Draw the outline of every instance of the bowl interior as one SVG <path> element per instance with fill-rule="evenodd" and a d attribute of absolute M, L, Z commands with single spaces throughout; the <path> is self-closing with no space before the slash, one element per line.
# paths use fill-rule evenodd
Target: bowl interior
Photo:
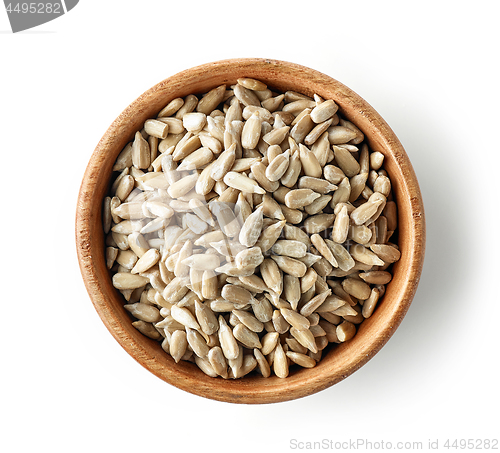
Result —
<path fill-rule="evenodd" d="M 400 142 L 386 123 L 369 104 L 341 83 L 317 71 L 290 63 L 264 59 L 241 59 L 221 61 L 186 70 L 161 82 L 146 92 L 130 105 L 112 124 L 99 143 L 88 165 L 79 194 L 76 228 L 77 248 L 83 278 L 92 301 L 101 318 L 114 337 L 132 357 L 160 378 L 184 390 L 202 396 L 222 401 L 242 403 L 268 403 L 289 400 L 309 395 L 335 384 L 351 374 L 369 360 L 388 340 L 402 320 L 414 296 L 422 268 L 425 243 L 425 229 L 423 205 L 416 177 L 410 162 Z M 274 376 L 267 378 L 254 376 L 236 380 L 211 379 L 189 362 L 176 363 L 161 348 L 160 344 L 140 334 L 131 324 L 130 318 L 123 308 L 122 295 L 112 287 L 104 256 L 104 236 L 101 224 L 102 201 L 108 191 L 114 161 L 123 148 L 141 128 L 146 119 L 154 117 L 170 100 L 190 94 L 204 93 L 221 84 L 231 85 L 240 77 L 249 77 L 261 80 L 271 88 L 281 91 L 293 90 L 308 95 L 318 94 L 326 99 L 333 99 L 340 107 L 344 116 L 358 126 L 365 135 L 371 149 L 385 154 L 385 167 L 390 176 L 398 208 L 398 233 L 401 258 L 393 267 L 393 280 L 388 284 L 384 298 L 371 317 L 364 321 L 353 339 L 334 348 L 312 369 L 296 369 L 285 380 Z"/>

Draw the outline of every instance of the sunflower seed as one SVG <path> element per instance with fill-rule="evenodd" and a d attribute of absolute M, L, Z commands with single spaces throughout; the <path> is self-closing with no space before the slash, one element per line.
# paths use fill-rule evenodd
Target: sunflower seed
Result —
<path fill-rule="evenodd" d="M 317 198 L 321 195 L 317 193 L 310 189 L 294 189 L 287 193 L 285 197 L 285 203 L 288 208 L 294 209 L 301 208 L 308 205 L 313 202 Z"/>
<path fill-rule="evenodd" d="M 303 258 L 298 258 L 298 260 L 302 261 L 308 268 L 312 266 L 323 258 L 321 256 L 313 254 L 308 252 Z"/>
<path fill-rule="evenodd" d="M 261 134 L 262 120 L 258 111 L 255 111 L 251 116 L 244 124 L 242 131 L 241 138 L 241 144 L 243 148 L 252 149 L 256 148 L 260 138 Z"/>
<path fill-rule="evenodd" d="M 203 358 L 207 356 L 210 349 L 207 344 L 203 337 L 195 330 L 191 328 L 187 327 L 186 329 L 187 337 L 187 341 L 189 345 L 193 351 L 198 357 Z"/>
<path fill-rule="evenodd" d="M 392 276 L 389 272 L 385 271 L 370 271 L 368 272 L 360 273 L 359 276 L 361 279 L 367 283 L 372 284 L 382 285 L 386 284 L 390 282 L 392 278 Z"/>
<path fill-rule="evenodd" d="M 213 346 L 207 354 L 207 358 L 213 369 L 216 373 L 226 379 L 228 376 L 227 366 L 227 362 L 222 350 L 219 346 Z"/>
<path fill-rule="evenodd" d="M 377 195 L 374 193 L 366 202 L 362 204 L 353 211 L 350 216 L 353 222 L 357 225 L 361 225 L 366 223 L 374 218 L 380 207 L 384 205 L 384 199 L 379 198 L 374 196 Z M 379 196 L 383 197 L 382 195 L 378 194 Z"/>
<path fill-rule="evenodd" d="M 169 196 L 173 198 L 177 198 L 185 195 L 189 192 L 194 188 L 198 180 L 198 174 L 194 172 L 194 174 L 186 176 L 172 184 L 168 189 Z"/>
<path fill-rule="evenodd" d="M 283 255 L 288 256 L 294 258 L 299 258 L 304 257 L 307 251 L 307 246 L 303 243 L 299 241 L 289 240 L 278 240 L 273 246 L 271 250 L 277 255 Z"/>
<path fill-rule="evenodd" d="M 303 346 L 314 353 L 318 351 L 314 337 L 310 330 L 308 329 L 299 330 L 292 326 L 290 329 L 290 334 Z"/>
<path fill-rule="evenodd" d="M 382 167 L 384 160 L 384 156 L 382 153 L 378 152 L 374 152 L 370 154 L 370 168 L 376 171 L 380 169 Z"/>
<path fill-rule="evenodd" d="M 305 317 L 309 316 L 321 306 L 326 299 L 331 293 L 331 289 L 329 289 L 319 294 L 314 297 L 303 306 L 300 311 L 300 314 Z M 299 329 L 302 330 L 304 329 Z"/>
<path fill-rule="evenodd" d="M 334 267 L 338 267 L 338 263 L 329 247 L 327 245 L 324 239 L 318 234 L 312 234 L 311 237 L 311 241 L 321 255 Z"/>
<path fill-rule="evenodd" d="M 138 257 L 132 250 L 129 249 L 125 250 L 119 250 L 116 257 L 116 262 L 121 266 L 129 270 L 133 268 L 138 260 Z"/>
<path fill-rule="evenodd" d="M 234 87 L 234 94 L 241 103 L 246 106 L 252 105 L 256 106 L 260 106 L 260 102 L 258 98 L 254 92 L 250 90 L 239 84 Z"/>
<path fill-rule="evenodd" d="M 310 267 L 306 272 L 306 273 L 300 280 L 300 293 L 304 293 L 311 289 L 315 284 L 318 277 L 318 275 L 314 269 L 314 268 Z"/>
<path fill-rule="evenodd" d="M 392 263 L 397 261 L 400 259 L 401 255 L 400 251 L 397 248 L 387 244 L 374 244 L 369 247 L 378 257 L 386 263 Z"/>
<path fill-rule="evenodd" d="M 241 227 L 238 220 L 235 215 L 233 211 L 227 203 L 219 202 L 214 202 L 216 203 L 211 203 L 210 210 L 216 217 L 219 225 L 225 235 L 232 238 L 239 235 Z"/>
<path fill-rule="evenodd" d="M 269 377 L 271 374 L 270 366 L 262 353 L 259 349 L 256 348 L 253 350 L 255 359 L 256 359 L 258 368 L 263 377 Z"/>
<path fill-rule="evenodd" d="M 352 177 L 350 180 L 351 191 L 349 197 L 349 202 L 355 202 L 362 193 L 366 187 L 365 185 L 368 177 L 368 173 L 361 173 Z"/>
<path fill-rule="evenodd" d="M 233 332 L 234 337 L 241 343 L 246 347 L 251 349 L 256 348 L 261 348 L 262 346 L 259 339 L 258 335 L 242 323 L 240 323 L 234 327 Z"/>
<path fill-rule="evenodd" d="M 146 322 L 141 320 L 137 320 L 139 321 L 132 322 L 132 326 L 133 326 L 139 331 L 143 334 L 150 338 L 154 340 L 158 340 L 162 338 L 162 337 L 152 324 Z"/>
<path fill-rule="evenodd" d="M 243 250 L 237 254 L 235 258 L 235 262 L 238 268 L 241 269 L 255 268 L 261 264 L 264 259 L 262 252 L 260 247 L 256 246 L 245 250 Z"/>
<path fill-rule="evenodd" d="M 149 281 L 148 279 L 139 275 L 121 272 L 117 272 L 119 273 L 114 274 L 112 279 L 114 287 L 119 290 L 135 289 L 146 285 Z"/>
<path fill-rule="evenodd" d="M 133 268 L 132 267 L 131 273 L 134 274 L 142 273 L 149 269 L 157 263 L 160 259 L 161 255 L 159 251 L 155 249 L 149 249 L 137 262 Z"/>
<path fill-rule="evenodd" d="M 340 342 L 345 342 L 353 338 L 356 332 L 356 328 L 355 325 L 347 321 L 343 321 L 338 327 L 337 325 L 336 332 L 337 336 Z"/>
<path fill-rule="evenodd" d="M 304 263 L 293 258 L 286 256 L 271 255 L 272 260 L 274 260 L 280 269 L 290 275 L 297 277 L 303 277 L 307 269 Z"/>
<path fill-rule="evenodd" d="M 318 214 L 307 218 L 304 222 L 303 226 L 305 231 L 310 235 L 319 233 L 323 231 L 332 226 L 335 218 L 335 214 Z M 308 190 L 307 188 L 303 190 Z"/>
<path fill-rule="evenodd" d="M 320 178 L 323 172 L 316 155 L 305 146 L 299 143 L 299 156 L 304 174 L 311 177 Z"/>
<path fill-rule="evenodd" d="M 261 234 L 255 245 L 257 247 L 261 248 L 262 253 L 264 253 L 270 249 L 271 249 L 281 234 L 282 230 L 286 223 L 286 221 L 284 220 L 273 224 L 264 229 Z"/>
<path fill-rule="evenodd" d="M 240 354 L 240 350 L 237 343 L 232 331 L 222 316 L 219 316 L 219 327 L 218 334 L 221 348 L 227 360 L 236 360 Z"/>
<path fill-rule="evenodd" d="M 359 244 L 368 244 L 372 237 L 372 232 L 369 228 L 364 225 L 352 225 L 349 230 L 348 239 L 352 239 L 354 241 Z"/>
<path fill-rule="evenodd" d="M 316 123 L 321 123 L 331 118 L 338 111 L 338 107 L 333 100 L 327 100 L 320 104 L 315 106 L 311 112 L 311 119 Z"/>
<path fill-rule="evenodd" d="M 337 164 L 347 177 L 351 178 L 360 172 L 360 165 L 349 151 L 344 148 L 336 146 L 333 146 L 335 160 Z"/>
<path fill-rule="evenodd" d="M 370 296 L 370 290 L 371 292 L 370 286 L 366 283 L 364 281 L 352 278 L 347 278 L 342 281 L 342 286 L 345 291 L 349 294 L 358 299 L 365 300 Z"/>
<path fill-rule="evenodd" d="M 172 357 L 177 364 L 185 353 L 188 345 L 186 331 L 182 330 L 175 330 L 172 334 L 170 339 L 169 346 L 169 352 Z"/>
<path fill-rule="evenodd" d="M 243 225 L 239 234 L 239 240 L 242 245 L 249 247 L 253 247 L 256 243 L 261 233 L 263 220 L 263 208 L 259 207 L 251 214 L 247 217 Z"/>
<path fill-rule="evenodd" d="M 285 378 L 289 375 L 288 361 L 287 357 L 285 353 L 281 344 L 278 344 L 275 349 L 274 356 L 273 365 L 273 369 L 276 375 L 280 378 Z"/>
<path fill-rule="evenodd" d="M 145 140 L 140 132 L 137 132 L 132 146 L 131 155 L 132 159 L 132 163 L 136 168 L 141 169 L 147 169 L 151 163 L 150 156 L 150 150 L 148 142 Z"/>
<path fill-rule="evenodd" d="M 368 318 L 372 315 L 380 296 L 380 291 L 376 288 L 372 288 L 371 291 L 369 298 L 368 298 L 364 301 L 362 310 L 362 314 L 364 318 Z"/>
<path fill-rule="evenodd" d="M 226 85 L 221 85 L 211 90 L 202 97 L 197 104 L 196 111 L 208 115 L 222 102 L 226 89 Z"/>
<path fill-rule="evenodd" d="M 357 133 L 353 131 L 346 127 L 340 126 L 331 126 L 328 130 L 330 144 L 335 145 L 343 144 L 347 143 L 357 137 Z"/>
<path fill-rule="evenodd" d="M 142 303 L 135 303 L 133 304 L 128 304 L 124 305 L 124 308 L 131 313 L 134 317 L 138 319 L 146 322 L 153 323 L 157 322 L 163 319 L 160 314 L 158 309 L 150 305 Z"/>
<path fill-rule="evenodd" d="M 192 329 L 198 330 L 202 328 L 200 326 L 194 316 L 187 308 L 179 307 L 177 305 L 173 305 L 171 309 L 171 314 L 172 318 L 181 324 Z"/>
<path fill-rule="evenodd" d="M 285 298 L 291 305 L 292 309 L 296 310 L 299 301 L 301 296 L 300 282 L 299 278 L 288 274 L 283 275 L 283 289 Z"/>
<path fill-rule="evenodd" d="M 299 330 L 309 329 L 310 323 L 308 319 L 295 311 L 290 309 L 282 308 L 280 311 L 282 315 L 289 324 Z"/>
<path fill-rule="evenodd" d="M 350 219 L 347 211 L 347 207 L 343 206 L 339 213 L 337 215 L 334 222 L 332 232 L 332 240 L 337 243 L 341 244 L 345 242 L 347 238 L 349 230 L 349 223 Z"/>
<path fill-rule="evenodd" d="M 282 280 L 279 268 L 275 261 L 268 259 L 264 259 L 260 266 L 261 275 L 266 285 L 276 293 L 281 294 L 282 290 Z"/>
<path fill-rule="evenodd" d="M 298 189 L 310 189 L 318 193 L 322 194 L 326 194 L 338 188 L 337 186 L 324 179 L 317 178 L 309 176 L 304 176 L 299 179 L 298 184 Z"/>

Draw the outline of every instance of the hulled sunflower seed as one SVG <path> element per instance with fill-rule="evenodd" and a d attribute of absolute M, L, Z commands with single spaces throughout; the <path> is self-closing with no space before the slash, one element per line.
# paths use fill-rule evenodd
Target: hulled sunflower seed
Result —
<path fill-rule="evenodd" d="M 289 373 L 288 360 L 286 355 L 281 344 L 278 344 L 275 349 L 274 356 L 273 365 L 273 369 L 276 375 L 280 378 L 286 378 Z"/>
<path fill-rule="evenodd" d="M 292 326 L 290 329 L 290 334 L 303 346 L 314 353 L 318 352 L 318 351 L 314 337 L 310 330 L 308 329 L 299 330 Z"/>
<path fill-rule="evenodd" d="M 172 334 L 169 344 L 169 352 L 172 357 L 177 364 L 186 352 L 187 346 L 188 345 L 186 331 L 182 330 L 175 330 Z"/>
<path fill-rule="evenodd" d="M 338 267 L 338 263 L 330 249 L 323 238 L 318 234 L 313 234 L 311 237 L 311 241 L 321 255 L 334 267 Z"/>
<path fill-rule="evenodd" d="M 288 150 L 283 153 L 278 155 L 271 160 L 266 170 L 266 177 L 272 182 L 278 181 L 285 173 L 288 168 L 289 164 L 290 157 L 290 153 Z"/>
<path fill-rule="evenodd" d="M 359 276 L 364 282 L 371 284 L 382 285 L 386 284 L 390 282 L 392 278 L 391 272 L 383 271 L 367 271 L 369 272 L 360 273 Z"/>
<path fill-rule="evenodd" d="M 240 173 L 230 171 L 225 175 L 223 179 L 225 183 L 229 186 L 241 191 L 245 193 L 247 192 L 252 193 L 262 194 L 266 193 L 266 190 L 259 186 L 258 182 Z"/>
<path fill-rule="evenodd" d="M 345 247 L 341 244 L 325 239 L 327 245 L 331 251 L 334 257 L 338 264 L 339 269 L 343 271 L 348 271 L 356 265 L 354 260 Z"/>
<path fill-rule="evenodd" d="M 213 369 L 216 373 L 226 379 L 228 376 L 227 366 L 228 367 L 226 359 L 220 346 L 213 346 L 207 354 L 207 358 Z"/>
<path fill-rule="evenodd" d="M 218 322 L 216 317 L 214 313 L 211 308 L 207 305 L 198 301 L 195 301 L 195 310 L 196 318 L 203 332 L 208 335 L 212 335 L 217 331 L 218 327 Z"/>
<path fill-rule="evenodd" d="M 355 244 L 349 248 L 349 252 L 353 258 L 357 261 L 361 262 L 361 263 L 373 266 L 382 266 L 385 264 L 377 255 L 367 248 L 360 244 Z"/>
<path fill-rule="evenodd" d="M 112 279 L 113 285 L 116 289 L 121 290 L 136 289 L 146 285 L 149 281 L 148 279 L 139 275 L 133 274 L 126 272 L 119 272 L 114 274 Z"/>
<path fill-rule="evenodd" d="M 299 241 L 289 240 L 278 240 L 271 249 L 274 254 L 279 255 L 283 255 L 288 256 L 294 258 L 300 258 L 305 256 L 307 252 L 307 245 Z"/>
<path fill-rule="evenodd" d="M 401 255 L 400 251 L 397 248 L 387 244 L 374 244 L 369 247 L 378 257 L 386 263 L 392 263 L 397 261 L 400 259 Z"/>
<path fill-rule="evenodd" d="M 231 329 L 227 324 L 225 320 L 222 316 L 219 316 L 219 328 L 218 332 L 220 344 L 222 350 L 226 359 L 231 360 L 236 360 L 240 354 L 240 349 L 238 345 Z"/>
<path fill-rule="evenodd" d="M 193 175 L 186 176 L 181 179 L 177 181 L 168 188 L 168 192 L 169 196 L 173 198 L 177 198 L 185 195 L 191 191 L 195 186 L 198 180 L 198 174 L 194 173 Z"/>
<path fill-rule="evenodd" d="M 294 189 L 287 193 L 285 197 L 285 203 L 288 208 L 294 209 L 301 208 L 308 205 L 321 195 L 310 189 Z"/>
<path fill-rule="evenodd" d="M 262 252 L 260 247 L 256 246 L 240 251 L 235 257 L 235 263 L 239 269 L 247 269 L 252 268 L 254 269 L 261 264 L 264 259 Z"/>
<path fill-rule="evenodd" d="M 337 243 L 341 244 L 345 242 L 347 238 L 349 230 L 349 224 L 350 220 L 346 206 L 343 206 L 340 211 L 337 215 L 334 222 L 332 232 L 332 240 Z"/>
<path fill-rule="evenodd" d="M 307 234 L 316 234 L 321 232 L 332 226 L 335 218 L 335 214 L 318 214 L 307 218 L 304 222 L 303 226 Z"/>
<path fill-rule="evenodd" d="M 314 297 L 303 306 L 300 311 L 300 314 L 305 317 L 309 316 L 321 306 L 329 295 L 331 294 L 331 290 L 327 290 L 319 294 Z"/>
<path fill-rule="evenodd" d="M 289 324 L 299 330 L 309 329 L 310 323 L 308 319 L 304 316 L 291 309 L 282 308 L 280 311 L 282 315 Z"/>
<path fill-rule="evenodd" d="M 299 146 L 299 156 L 304 174 L 311 177 L 320 178 L 323 172 L 316 155 L 305 146 L 300 143 Z"/>
<path fill-rule="evenodd" d="M 342 286 L 345 291 L 352 296 L 358 299 L 365 300 L 370 296 L 370 286 L 366 283 L 364 281 L 353 278 L 347 278 L 342 281 Z"/>
<path fill-rule="evenodd" d="M 186 329 L 187 337 L 187 341 L 189 345 L 197 356 L 201 358 L 205 358 L 208 354 L 210 349 L 201 334 L 195 330 L 191 328 L 187 327 Z"/>
<path fill-rule="evenodd" d="M 380 296 L 380 291 L 376 288 L 372 288 L 371 291 L 370 296 L 364 301 L 362 310 L 362 314 L 364 318 L 368 318 L 372 315 Z"/>
<path fill-rule="evenodd" d="M 131 155 L 132 159 L 132 163 L 136 168 L 141 169 L 147 169 L 151 162 L 151 157 L 149 145 L 140 132 L 137 132 L 132 146 Z"/>
<path fill-rule="evenodd" d="M 262 253 L 264 253 L 271 249 L 281 234 L 283 228 L 287 221 L 283 220 L 273 224 L 264 229 L 261 234 L 255 245 L 256 246 L 261 248 Z"/>
<path fill-rule="evenodd" d="M 303 277 L 307 269 L 304 263 L 293 258 L 286 256 L 271 255 L 272 260 L 274 260 L 280 269 L 290 275 L 297 277 Z"/>
<path fill-rule="evenodd" d="M 211 90 L 202 97 L 197 104 L 196 111 L 208 115 L 221 103 L 225 93 L 226 89 L 226 85 L 221 85 Z"/>
<path fill-rule="evenodd" d="M 173 319 L 186 327 L 197 330 L 201 329 L 201 328 L 193 314 L 186 308 L 180 307 L 173 305 L 171 309 L 171 315 Z"/>
<path fill-rule="evenodd" d="M 155 249 L 149 249 L 137 262 L 133 268 L 132 267 L 131 273 L 134 274 L 142 273 L 146 271 L 156 264 L 160 260 L 161 256 L 160 252 Z"/>
<path fill-rule="evenodd" d="M 112 268 L 114 285 L 122 292 L 127 310 L 137 319 L 133 326 L 146 335 L 162 341 L 162 348 L 177 360 L 193 360 L 209 377 L 240 378 L 257 367 L 260 374 L 286 377 L 290 365 L 313 367 L 328 344 L 348 341 L 356 332 L 356 326 L 371 314 L 392 276 L 387 267 L 401 257 L 398 246 L 388 242 L 397 226 L 397 214 L 387 173 L 382 167 L 384 155 L 370 152 L 362 132 L 342 115 L 334 101 L 314 95 L 314 99 L 295 92 L 274 93 L 258 80 L 243 77 L 233 87 L 219 86 L 200 97 L 191 95 L 171 101 L 154 119 L 149 119 L 122 151 L 112 170 L 119 172 L 103 205 L 107 268 Z"/>
<path fill-rule="evenodd" d="M 261 348 L 262 346 L 259 339 L 258 335 L 247 327 L 242 322 L 234 327 L 233 332 L 234 338 L 241 343 L 246 347 L 251 349 L 256 348 Z"/>
<path fill-rule="evenodd" d="M 311 289 L 315 284 L 318 277 L 318 275 L 314 269 L 314 268 L 310 267 L 306 272 L 306 273 L 300 280 L 300 293 L 304 293 Z"/>
<path fill-rule="evenodd" d="M 356 332 L 356 328 L 355 325 L 350 322 L 346 321 L 344 321 L 338 326 L 337 326 L 336 330 L 337 338 L 338 338 L 340 342 L 345 342 L 353 338 Z"/>
<path fill-rule="evenodd" d="M 146 336 L 154 340 L 159 340 L 163 337 L 161 335 L 155 328 L 152 324 L 141 320 L 137 320 L 139 321 L 132 322 L 132 326 L 133 326 L 140 332 Z"/>
<path fill-rule="evenodd" d="M 263 221 L 263 208 L 259 207 L 251 214 L 247 217 L 243 225 L 239 234 L 239 240 L 242 245 L 249 247 L 253 247 L 256 243 L 261 233 Z"/>

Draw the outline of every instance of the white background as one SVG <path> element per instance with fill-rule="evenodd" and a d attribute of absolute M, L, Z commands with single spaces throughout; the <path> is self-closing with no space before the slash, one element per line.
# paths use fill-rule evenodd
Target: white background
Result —
<path fill-rule="evenodd" d="M 367 439 L 372 442 L 422 441 L 425 450 L 429 440 L 466 439 L 499 438 L 499 331 L 498 326 L 499 200 L 498 196 L 499 114 L 498 28 L 495 1 L 334 1 L 278 2 L 81 0 L 75 9 L 59 19 L 23 33 L 11 34 L 6 12 L 0 7 L 1 223 L 1 373 L 0 438 L 3 452 L 147 452 L 188 451 L 287 452 L 296 441 Z M 91 153 L 108 126 L 129 103 L 160 80 L 195 65 L 232 57 L 262 57 L 286 60 L 314 68 L 343 82 L 372 104 L 398 135 L 413 163 L 424 197 L 428 230 L 426 259 L 421 282 L 412 306 L 398 331 L 376 357 L 348 379 L 321 393 L 292 402 L 263 406 L 232 405 L 200 398 L 174 388 L 149 373 L 124 352 L 107 331 L 92 306 L 79 273 L 74 242 L 74 219 L 79 185 Z"/>

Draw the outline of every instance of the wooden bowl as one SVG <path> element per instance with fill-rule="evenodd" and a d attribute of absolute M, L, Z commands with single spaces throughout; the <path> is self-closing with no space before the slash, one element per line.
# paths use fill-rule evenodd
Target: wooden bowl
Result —
<path fill-rule="evenodd" d="M 166 79 L 147 91 L 129 106 L 113 123 L 99 142 L 86 169 L 79 195 L 76 219 L 76 239 L 79 262 L 83 278 L 90 297 L 100 317 L 113 336 L 134 359 L 161 379 L 185 391 L 216 400 L 235 403 L 269 403 L 285 401 L 307 396 L 336 384 L 357 370 L 375 355 L 390 338 L 403 319 L 415 294 L 423 263 L 425 244 L 425 225 L 422 198 L 414 170 L 401 144 L 389 126 L 371 106 L 350 89 L 328 76 L 309 68 L 282 61 L 263 59 L 232 59 L 207 64 L 187 70 Z M 148 118 L 153 117 L 172 99 L 194 93 L 202 93 L 222 84 L 234 84 L 239 76 L 259 79 L 278 91 L 292 90 L 311 96 L 315 93 L 338 104 L 345 116 L 363 131 L 371 149 L 385 154 L 385 167 L 391 179 L 398 208 L 400 259 L 394 266 L 392 281 L 388 284 L 384 298 L 372 316 L 361 324 L 357 334 L 353 339 L 334 348 L 312 369 L 296 369 L 285 380 L 274 376 L 267 378 L 255 376 L 234 380 L 208 377 L 191 362 L 175 363 L 171 357 L 163 351 L 159 343 L 144 336 L 133 327 L 129 316 L 124 309 L 122 296 L 112 285 L 105 261 L 104 235 L 101 224 L 101 205 L 109 186 L 113 163 L 120 152 Z"/>

